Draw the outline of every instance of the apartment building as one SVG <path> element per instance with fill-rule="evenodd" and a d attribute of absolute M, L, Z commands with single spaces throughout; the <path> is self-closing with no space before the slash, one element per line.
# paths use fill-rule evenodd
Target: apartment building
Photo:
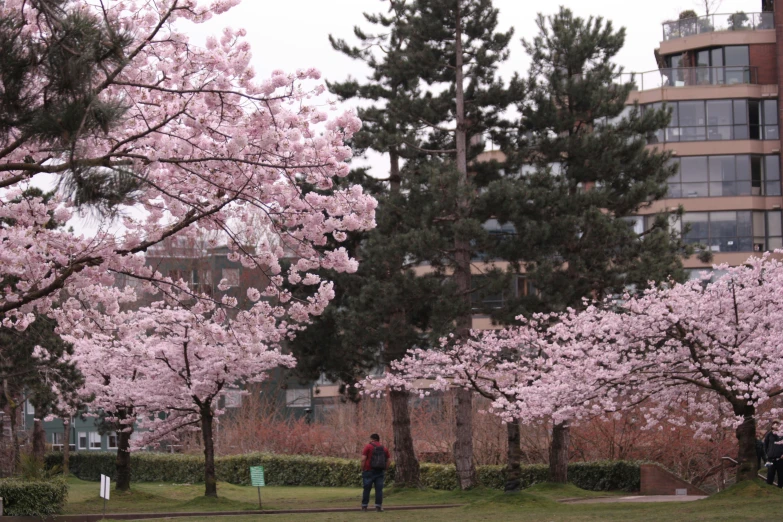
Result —
<path fill-rule="evenodd" d="M 662 26 L 662 41 L 654 51 L 659 70 L 633 75 L 636 86 L 628 102 L 652 108 L 669 107 L 673 113 L 669 127 L 650 137 L 650 146 L 671 151 L 680 171 L 669 180 L 669 195 L 643 211 L 636 225 L 641 231 L 656 212 L 684 207 L 685 213 L 681 222 L 672 222 L 673 226 L 690 225 L 684 240 L 705 245 L 713 252 L 713 263 L 741 264 L 751 254 L 783 247 L 781 180 L 781 93 L 779 86 L 783 80 L 783 0 L 748 1 L 748 8 L 757 7 L 760 11 L 718 14 L 664 22 Z M 685 266 L 695 273 L 710 266 L 694 258 L 685 260 Z"/>

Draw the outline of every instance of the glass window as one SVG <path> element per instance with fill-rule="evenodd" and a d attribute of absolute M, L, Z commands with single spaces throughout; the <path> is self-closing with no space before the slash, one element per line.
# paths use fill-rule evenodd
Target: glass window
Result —
<path fill-rule="evenodd" d="M 730 212 L 710 212 L 710 237 L 732 237 L 737 235 L 737 213 L 732 211 Z"/>
<path fill-rule="evenodd" d="M 779 160 L 779 156 L 775 155 L 765 156 L 765 164 L 764 168 L 765 180 L 764 195 L 771 196 L 777 196 L 781 195 L 780 169 Z"/>
<path fill-rule="evenodd" d="M 781 236 L 783 229 L 783 223 L 781 220 L 781 211 L 768 211 L 767 214 L 767 232 L 769 237 L 776 236 Z"/>
<path fill-rule="evenodd" d="M 89 449 L 96 449 L 101 450 L 101 435 L 97 432 L 89 432 Z"/>
<path fill-rule="evenodd" d="M 708 50 L 697 51 L 697 58 L 696 65 L 700 67 L 710 67 L 710 51 Z"/>
<path fill-rule="evenodd" d="M 733 181 L 736 179 L 735 156 L 713 156 L 709 158 L 710 181 Z"/>
<path fill-rule="evenodd" d="M 711 65 L 714 67 L 719 67 L 723 65 L 723 49 L 719 48 L 715 48 L 711 50 Z"/>
<path fill-rule="evenodd" d="M 746 155 L 737 155 L 736 158 L 736 178 L 739 180 L 751 180 L 751 175 L 750 156 Z"/>
<path fill-rule="evenodd" d="M 725 66 L 750 66 L 749 57 L 749 50 L 748 46 L 727 46 L 724 48 L 725 62 Z"/>
<path fill-rule="evenodd" d="M 760 195 L 761 191 L 762 181 L 762 158 L 759 156 L 750 156 L 751 170 L 751 184 L 754 189 L 754 195 Z"/>
<path fill-rule="evenodd" d="M 734 120 L 734 124 L 747 124 L 747 100 L 734 100 L 733 103 Z"/>
<path fill-rule="evenodd" d="M 115 433 L 110 433 L 107 437 L 107 448 L 110 449 L 117 449 L 117 434 Z"/>
<path fill-rule="evenodd" d="M 708 213 L 702 213 L 696 212 L 685 214 L 682 219 L 683 223 L 683 230 L 688 229 L 684 234 L 684 240 L 689 243 L 707 242 L 709 235 L 709 218 Z"/>
<path fill-rule="evenodd" d="M 679 115 L 679 125 L 684 127 L 687 126 L 703 126 L 705 123 L 705 105 L 703 101 L 683 101 L 678 103 Z"/>
<path fill-rule="evenodd" d="M 732 125 L 732 115 L 733 109 L 732 100 L 711 100 L 707 102 L 707 119 L 708 125 Z"/>
<path fill-rule="evenodd" d="M 752 225 L 752 211 L 736 211 L 737 227 L 737 235 L 740 237 L 748 237 L 752 236 L 753 232 Z"/>
<path fill-rule="evenodd" d="M 290 408 L 307 408 L 311 406 L 311 397 L 309 388 L 290 388 L 286 390 L 286 406 Z"/>
<path fill-rule="evenodd" d="M 222 272 L 222 279 L 226 280 L 228 286 L 235 287 L 239 286 L 240 280 L 240 269 L 228 269 L 224 268 L 221 272 Z"/>
<path fill-rule="evenodd" d="M 751 139 L 761 139 L 761 103 L 757 100 L 749 100 L 748 106 L 749 108 L 749 134 Z"/>
<path fill-rule="evenodd" d="M 709 180 L 708 171 L 708 164 L 706 156 L 693 156 L 691 157 L 684 157 L 680 158 L 681 169 L 681 177 L 683 182 L 705 182 Z"/>
<path fill-rule="evenodd" d="M 763 100 L 763 116 L 765 125 L 778 125 L 778 117 L 777 100 Z"/>
<path fill-rule="evenodd" d="M 88 445 L 88 440 L 87 433 L 85 432 L 79 432 L 78 435 L 78 447 L 80 450 L 85 449 L 87 449 Z"/>

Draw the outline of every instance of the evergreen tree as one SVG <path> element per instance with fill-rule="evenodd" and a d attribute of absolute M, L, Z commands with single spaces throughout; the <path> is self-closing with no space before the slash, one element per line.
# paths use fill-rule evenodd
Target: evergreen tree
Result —
<path fill-rule="evenodd" d="M 417 113 L 427 113 L 429 104 L 419 89 L 419 78 L 404 62 L 404 51 L 409 43 L 405 20 L 409 9 L 405 2 L 391 0 L 386 14 L 364 14 L 365 19 L 381 33 L 375 35 L 356 27 L 354 33 L 359 42 L 358 48 L 330 36 L 331 45 L 341 53 L 366 63 L 372 72 L 367 82 L 363 84 L 354 79 L 329 84 L 330 90 L 344 99 L 361 99 L 372 103 L 358 110 L 365 126 L 355 137 L 354 145 L 361 149 L 371 149 L 389 156 L 389 175 L 384 179 L 376 179 L 361 171 L 353 171 L 352 177 L 379 200 L 376 214 L 377 228 L 370 232 L 350 234 L 346 243 L 351 254 L 362 261 L 356 274 L 329 274 L 335 282 L 336 298 L 323 316 L 297 338 L 292 345 L 298 360 L 297 371 L 301 376 L 316 377 L 318 372 L 350 385 L 378 366 L 384 366 L 402 357 L 408 349 L 426 342 L 426 333 L 431 330 L 431 304 L 440 286 L 429 278 L 417 278 L 411 271 L 413 264 L 412 243 L 427 244 L 426 240 L 411 238 L 419 233 L 418 213 L 408 205 L 409 180 L 402 161 L 421 155 L 415 148 L 421 124 L 413 117 L 412 106 L 418 106 Z M 407 392 L 393 391 L 390 395 L 396 468 L 395 484 L 410 487 L 420 487 L 419 464 L 414 452 Z M 345 390 L 350 396 L 355 389 L 349 387 Z"/>
<path fill-rule="evenodd" d="M 79 371 L 67 358 L 73 353 L 72 347 L 63 341 L 56 332 L 56 322 L 45 316 L 39 316 L 23 331 L 4 327 L 0 329 L 0 344 L 4 348 L 0 353 L 0 380 L 2 384 L 2 394 L 0 394 L 0 409 L 9 408 L 13 450 L 13 468 L 18 467 L 20 446 L 16 424 L 16 418 L 25 400 L 29 400 L 34 409 L 33 442 L 33 457 L 42 461 L 45 449 L 45 433 L 42 426 L 42 420 L 49 415 L 58 415 L 62 413 L 61 406 L 74 401 L 83 380 Z M 45 350 L 46 355 L 42 357 L 35 349 L 40 346 Z"/>
<path fill-rule="evenodd" d="M 668 215 L 657 215 L 640 234 L 632 226 L 640 210 L 666 196 L 668 178 L 675 173 L 668 152 L 646 148 L 646 137 L 669 124 L 668 112 L 625 108 L 633 84 L 617 82 L 622 71 L 612 62 L 625 41 L 625 29 L 616 30 L 600 17 L 583 20 L 562 7 L 556 15 L 538 18 L 539 35 L 523 44 L 531 58 L 526 101 L 520 105 L 516 152 L 510 153 L 506 163 L 507 175 L 491 183 L 482 202 L 485 214 L 514 227 L 498 237 L 495 254 L 515 265 L 537 290 L 512 302 L 499 320 L 522 314 L 561 311 L 568 307 L 581 308 L 585 299 L 598 299 L 623 292 L 629 288 L 645 288 L 649 281 L 684 280 L 681 258 L 695 253 L 692 246 L 683 244 L 679 236 L 668 230 Z M 568 457 L 568 426 L 555 425 L 550 455 L 550 481 L 565 482 Z"/>
<path fill-rule="evenodd" d="M 73 161 L 81 154 L 79 141 L 93 133 L 104 133 L 121 120 L 126 110 L 120 95 L 108 96 L 99 81 L 104 71 L 112 69 L 126 60 L 127 51 L 133 40 L 131 33 L 103 21 L 94 15 L 66 0 L 36 0 L 31 4 L 42 13 L 38 21 L 48 32 L 44 37 L 29 36 L 30 25 L 16 9 L 5 9 L 0 18 L 0 93 L 0 148 L 5 155 L 32 142 L 48 143 L 49 156 L 43 157 L 26 156 L 25 163 L 32 165 L 29 169 L 21 169 L 16 179 L 25 179 L 52 158 L 68 157 L 73 166 L 60 180 L 61 187 L 77 205 L 89 205 L 105 212 L 128 200 L 140 186 L 140 178 L 129 170 L 130 165 L 112 165 L 108 162 L 92 164 Z M 2 180 L 7 187 L 16 178 Z"/>
<path fill-rule="evenodd" d="M 476 196 L 481 185 L 499 174 L 496 162 L 472 162 L 484 150 L 482 136 L 498 137 L 504 135 L 510 124 L 502 115 L 512 104 L 522 99 L 522 85 L 515 76 L 507 87 L 497 77 L 497 66 L 508 58 L 508 46 L 514 31 L 497 32 L 498 12 L 489 0 L 417 0 L 411 7 L 409 26 L 411 42 L 406 51 L 406 62 L 430 87 L 430 115 L 417 114 L 417 118 L 429 127 L 426 143 L 420 150 L 441 157 L 441 163 L 430 167 L 440 182 L 450 180 L 454 189 L 438 196 L 443 214 L 434 218 L 440 237 L 450 239 L 450 247 L 441 249 L 440 261 L 447 264 L 456 292 L 454 321 L 456 339 L 466 338 L 472 326 L 474 284 L 471 273 L 472 258 L 481 251 L 487 234 L 475 213 Z M 460 489 L 469 489 L 477 484 L 472 441 L 472 393 L 459 388 L 455 393 L 456 436 L 454 455 Z"/>

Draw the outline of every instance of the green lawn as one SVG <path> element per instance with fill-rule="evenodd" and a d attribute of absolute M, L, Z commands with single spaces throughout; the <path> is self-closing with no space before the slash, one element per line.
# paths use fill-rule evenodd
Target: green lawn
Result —
<path fill-rule="evenodd" d="M 555 501 L 559 498 L 606 496 L 607 492 L 588 492 L 575 487 L 540 484 L 516 495 L 506 495 L 501 492 L 481 489 L 464 493 L 443 491 L 389 490 L 384 503 L 388 506 L 400 505 L 461 503 L 464 507 L 422 511 L 388 511 L 382 515 L 385 520 L 402 521 L 453 522 L 457 520 L 521 520 L 538 522 L 581 521 L 764 521 L 780 519 L 780 506 L 783 501 L 783 492 L 759 482 L 744 484 L 705 500 L 685 503 L 561 504 Z M 132 485 L 133 492 L 127 496 L 113 492 L 107 507 L 107 512 L 202 511 L 217 511 L 257 509 L 257 489 L 220 483 L 218 487 L 219 500 L 202 498 L 203 484 L 185 485 L 143 483 Z M 271 487 L 261 488 L 265 509 L 327 508 L 332 507 L 357 507 L 357 513 L 307 514 L 307 520 L 320 521 L 364 520 L 377 514 L 359 513 L 360 488 Z M 98 496 L 98 484 L 69 478 L 70 491 L 66 514 L 102 512 L 102 501 Z M 302 521 L 302 514 L 284 515 L 274 515 L 274 522 Z M 258 515 L 225 518 L 233 522 L 258 521 Z M 192 517 L 184 520 L 188 522 L 214 522 L 215 517 Z"/>

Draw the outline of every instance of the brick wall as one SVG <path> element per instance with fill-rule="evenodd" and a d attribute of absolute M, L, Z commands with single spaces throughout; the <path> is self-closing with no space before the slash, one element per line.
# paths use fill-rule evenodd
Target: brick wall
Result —
<path fill-rule="evenodd" d="M 681 479 L 658 465 L 650 464 L 644 464 L 640 466 L 641 468 L 641 478 L 640 491 L 641 495 L 676 495 L 678 490 L 686 490 L 686 495 L 708 495 L 702 490 Z"/>
<path fill-rule="evenodd" d="M 758 84 L 766 85 L 777 84 L 777 67 L 776 44 L 758 44 L 749 46 L 749 51 L 750 65 L 757 68 L 757 76 L 756 80 Z"/>

